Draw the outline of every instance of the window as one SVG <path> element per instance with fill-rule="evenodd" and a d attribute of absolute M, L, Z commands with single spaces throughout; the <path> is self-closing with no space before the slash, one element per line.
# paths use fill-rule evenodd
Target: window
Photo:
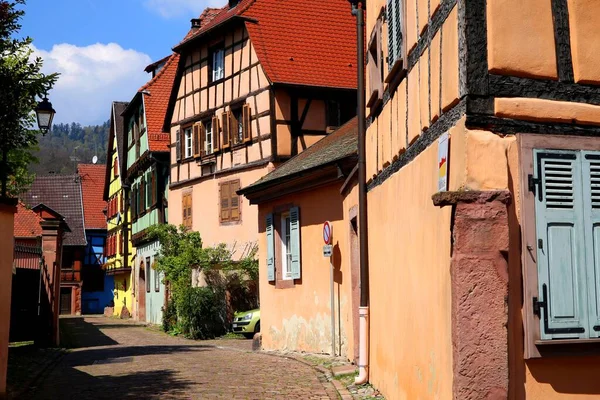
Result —
<path fill-rule="evenodd" d="M 212 65 L 211 74 L 211 82 L 220 80 L 224 78 L 224 48 L 215 48 L 211 53 L 211 67 Z"/>
<path fill-rule="evenodd" d="M 291 220 L 289 212 L 281 215 L 281 251 L 282 269 L 283 279 L 292 279 L 292 269 L 291 271 L 292 263 L 291 240 Z"/>
<path fill-rule="evenodd" d="M 534 302 L 534 309 L 540 321 L 540 339 L 583 339 L 600 337 L 600 251 L 597 240 L 600 235 L 600 152 L 593 152 L 566 150 L 548 150 L 534 149 L 534 173 L 529 177 L 530 187 L 534 194 L 537 244 L 534 249 L 537 256 L 538 295 Z"/>
<path fill-rule="evenodd" d="M 188 192 L 183 194 L 182 199 L 182 223 L 186 228 L 191 229 L 192 227 L 192 192 Z"/>
<path fill-rule="evenodd" d="M 146 292 L 150 293 L 151 289 L 151 274 L 152 276 L 151 267 L 151 259 L 150 257 L 146 257 L 146 275 L 145 279 L 146 287 Z"/>
<path fill-rule="evenodd" d="M 145 176 L 142 176 L 137 195 L 138 203 L 138 215 L 143 213 L 146 209 L 145 198 L 145 193 L 146 187 Z"/>
<path fill-rule="evenodd" d="M 288 211 L 277 214 L 269 214 L 266 219 L 267 251 L 267 273 L 268 281 L 301 279 L 300 246 L 300 232 L 299 207 L 292 207 Z M 280 219 L 276 227 L 275 223 L 276 218 Z"/>
<path fill-rule="evenodd" d="M 205 134 L 204 143 L 204 148 L 205 154 L 211 154 L 213 151 L 213 126 L 212 121 L 207 121 L 204 125 Z"/>
<path fill-rule="evenodd" d="M 184 158 L 188 158 L 192 157 L 192 127 L 191 127 L 184 129 Z"/>
<path fill-rule="evenodd" d="M 146 173 L 146 194 L 145 192 L 146 198 L 146 208 L 149 209 L 153 204 L 153 191 L 155 183 L 154 182 L 154 174 L 150 171 Z"/>
<path fill-rule="evenodd" d="M 243 136 L 244 132 L 243 125 L 244 127 L 243 120 L 243 116 L 242 107 L 232 110 L 231 130 L 234 144 L 242 143 L 244 138 Z"/>
<path fill-rule="evenodd" d="M 240 179 L 231 181 L 220 183 L 220 222 L 233 222 L 241 220 L 240 197 L 236 192 L 240 187 Z"/>
<path fill-rule="evenodd" d="M 141 105 L 138 114 L 138 122 L 140 129 L 140 135 L 143 135 L 146 131 L 145 117 L 143 105 Z"/>
<path fill-rule="evenodd" d="M 159 271 L 156 270 L 156 262 L 155 260 L 153 264 L 154 274 L 154 288 L 155 292 L 159 292 L 160 290 L 160 276 Z"/>
<path fill-rule="evenodd" d="M 113 174 L 116 179 L 119 175 L 118 168 L 118 161 L 116 157 L 115 158 L 113 164 Z"/>

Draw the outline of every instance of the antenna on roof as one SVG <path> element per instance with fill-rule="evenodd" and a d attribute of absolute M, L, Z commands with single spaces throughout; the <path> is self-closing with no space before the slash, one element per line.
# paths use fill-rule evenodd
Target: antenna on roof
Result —
<path fill-rule="evenodd" d="M 95 154 L 95 156 L 93 156 L 92 161 L 93 164 L 97 164 L 98 160 L 98 158 Z"/>

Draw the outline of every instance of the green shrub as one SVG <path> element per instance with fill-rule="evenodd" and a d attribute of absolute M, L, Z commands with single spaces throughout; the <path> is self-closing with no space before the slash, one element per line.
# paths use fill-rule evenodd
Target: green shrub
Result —
<path fill-rule="evenodd" d="M 174 330 L 177 324 L 177 311 L 175 303 L 171 298 L 163 308 L 163 314 L 162 327 L 164 332 L 170 332 Z"/>
<path fill-rule="evenodd" d="M 225 294 L 222 290 L 206 287 L 195 288 L 189 287 L 180 292 L 175 300 L 178 314 L 178 320 L 179 326 L 185 336 L 194 339 L 211 339 L 222 335 L 227 331 Z"/>

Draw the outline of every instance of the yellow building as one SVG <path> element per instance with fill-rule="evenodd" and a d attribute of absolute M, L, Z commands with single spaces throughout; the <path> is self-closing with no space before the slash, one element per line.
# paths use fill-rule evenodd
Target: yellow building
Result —
<path fill-rule="evenodd" d="M 104 198 L 107 203 L 107 225 L 106 258 L 105 266 L 107 274 L 114 276 L 114 302 L 113 315 L 122 318 L 128 318 L 135 314 L 135 288 L 132 284 L 132 268 L 135 251 L 131 244 L 130 237 L 129 211 L 125 204 L 126 198 L 122 183 L 121 167 L 123 160 L 123 151 L 119 146 L 122 142 L 124 128 L 121 114 L 127 106 L 127 102 L 113 102 L 111 109 L 111 124 L 109 137 L 105 188 L 104 193 Z"/>

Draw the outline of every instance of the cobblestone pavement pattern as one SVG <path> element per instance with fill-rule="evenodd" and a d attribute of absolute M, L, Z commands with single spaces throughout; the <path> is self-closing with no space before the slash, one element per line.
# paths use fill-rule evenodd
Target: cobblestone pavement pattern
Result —
<path fill-rule="evenodd" d="M 232 340 L 194 341 L 169 336 L 129 322 L 101 317 L 89 318 L 71 318 L 61 321 L 67 328 L 65 333 L 73 349 L 55 366 L 43 374 L 21 398 L 34 399 L 183 399 L 338 399 L 335 389 L 311 367 L 294 360 L 250 351 L 251 341 Z"/>

